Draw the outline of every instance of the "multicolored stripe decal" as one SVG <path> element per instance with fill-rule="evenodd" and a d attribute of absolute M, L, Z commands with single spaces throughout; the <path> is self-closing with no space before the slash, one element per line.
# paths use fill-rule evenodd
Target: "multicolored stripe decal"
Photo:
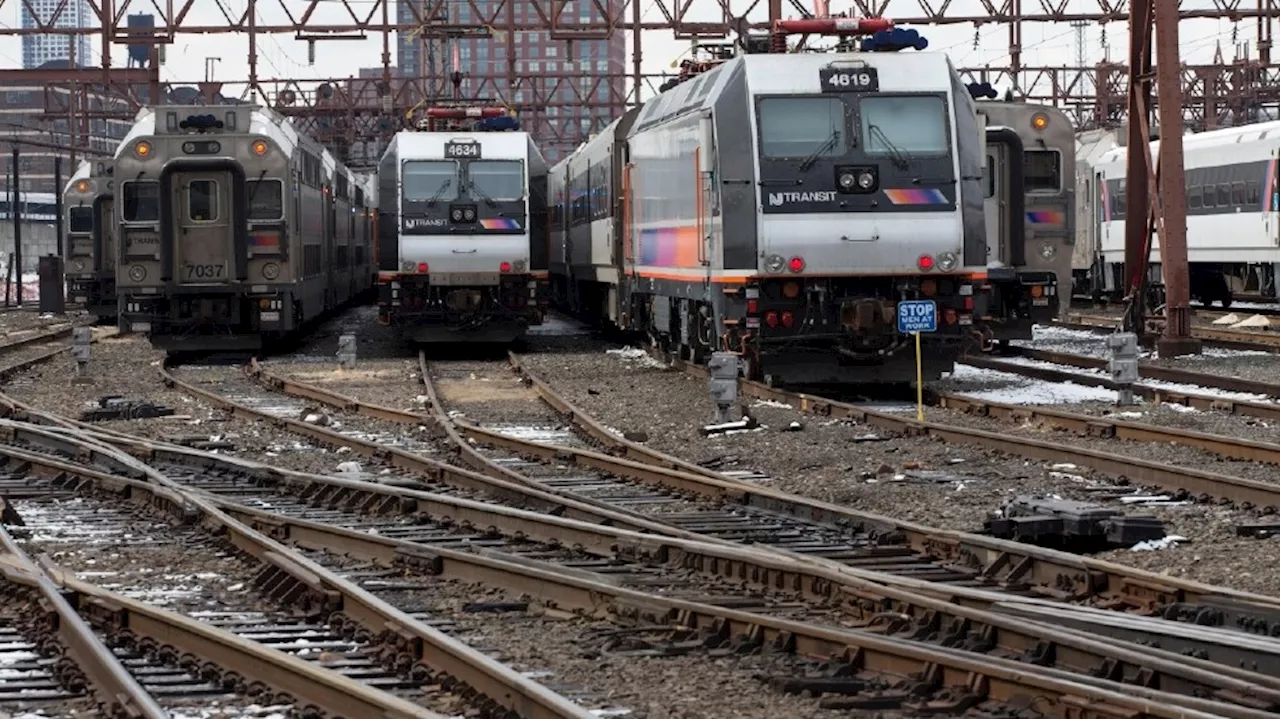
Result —
<path fill-rule="evenodd" d="M 1264 190 L 1262 197 L 1262 212 L 1273 211 L 1271 212 L 1280 211 L 1280 207 L 1276 207 L 1276 186 L 1275 188 L 1277 165 L 1277 160 L 1273 158 L 1267 164 L 1266 177 L 1263 184 Z"/>
<path fill-rule="evenodd" d="M 940 190 L 929 188 L 931 189 L 887 189 L 883 192 L 894 205 L 924 205 L 945 204 L 949 201 Z"/>
<path fill-rule="evenodd" d="M 516 220 L 509 218 L 484 218 L 477 221 L 483 228 L 491 230 L 515 230 L 520 229 L 520 224 Z"/>
<path fill-rule="evenodd" d="M 274 248 L 278 248 L 280 243 L 280 236 L 277 234 L 250 234 L 248 237 L 248 244 L 250 248 L 261 249 Z"/>
<path fill-rule="evenodd" d="M 699 237 L 697 227 L 692 225 L 652 229 L 644 229 L 639 232 L 639 265 L 653 267 L 669 267 L 692 268 L 700 267 L 699 256 Z"/>
<path fill-rule="evenodd" d="M 1036 210 L 1026 212 L 1026 221 L 1030 224 L 1046 224 L 1059 225 L 1064 223 L 1065 219 L 1065 215 L 1063 212 L 1051 210 Z"/>

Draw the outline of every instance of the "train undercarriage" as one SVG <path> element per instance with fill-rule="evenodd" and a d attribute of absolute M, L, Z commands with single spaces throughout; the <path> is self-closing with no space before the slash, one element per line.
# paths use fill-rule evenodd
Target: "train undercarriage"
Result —
<path fill-rule="evenodd" d="M 303 314 L 301 305 L 290 292 L 268 293 L 251 293 L 231 288 L 206 288 L 173 289 L 169 295 L 131 294 L 123 297 L 122 325 L 134 331 L 148 333 L 153 346 L 170 352 L 261 351 L 299 328 Z"/>
<path fill-rule="evenodd" d="M 392 278 L 380 278 L 378 288 L 379 323 L 394 326 L 402 337 L 414 344 L 462 342 L 506 344 L 522 339 L 530 326 L 541 324 L 545 315 L 547 288 L 546 282 L 532 275 L 494 275 L 482 278 L 463 277 L 455 274 L 440 278 L 433 284 L 430 275 L 408 276 L 402 275 Z M 438 284 L 443 278 L 451 284 Z"/>

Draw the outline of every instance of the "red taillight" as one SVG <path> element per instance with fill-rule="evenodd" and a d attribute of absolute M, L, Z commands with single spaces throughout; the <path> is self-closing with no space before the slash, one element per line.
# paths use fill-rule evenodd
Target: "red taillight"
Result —
<path fill-rule="evenodd" d="M 775 312 L 768 312 L 765 316 L 766 324 L 770 327 L 777 327 L 778 323 L 778 314 Z"/>
<path fill-rule="evenodd" d="M 790 271 L 798 273 L 804 270 L 805 263 L 802 257 L 792 257 L 789 262 L 789 267 Z"/>
<path fill-rule="evenodd" d="M 965 296 L 964 299 L 964 309 L 970 311 L 974 310 L 974 298 L 971 296 Z"/>
<path fill-rule="evenodd" d="M 511 263 L 507 262 L 500 263 L 500 272 L 506 273 L 511 271 Z"/>
<path fill-rule="evenodd" d="M 747 302 L 747 313 L 753 315 L 758 313 L 758 299 L 749 299 Z"/>
<path fill-rule="evenodd" d="M 932 269 L 934 265 L 934 259 L 929 255 L 921 255 L 918 259 L 918 266 L 920 270 L 924 270 L 926 271 Z"/>
<path fill-rule="evenodd" d="M 428 263 L 419 263 L 417 269 L 419 273 L 427 273 L 429 269 Z"/>
<path fill-rule="evenodd" d="M 791 328 L 794 323 L 794 316 L 792 312 L 788 311 L 784 311 L 781 315 L 781 321 L 783 326 L 787 328 Z"/>

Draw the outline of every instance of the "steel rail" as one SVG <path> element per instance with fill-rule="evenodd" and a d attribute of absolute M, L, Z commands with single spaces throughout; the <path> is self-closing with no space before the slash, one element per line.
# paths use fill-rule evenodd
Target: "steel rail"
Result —
<path fill-rule="evenodd" d="M 1063 611 L 1065 621 L 1083 631 L 1109 629 L 1110 623 L 1085 617 L 1057 603 L 1003 595 L 979 589 L 940 586 L 927 581 L 903 579 L 873 571 L 818 567 L 778 554 L 735 545 L 728 548 L 675 539 L 647 549 L 642 554 L 682 569 L 694 569 L 712 577 L 744 581 L 765 591 L 782 587 L 839 607 L 873 629 L 889 610 L 915 623 L 901 631 L 913 636 L 921 628 L 945 623 L 984 636 L 1008 656 L 1044 657 L 1081 673 L 1105 673 L 1110 666 L 1122 676 L 1159 675 L 1180 686 L 1207 685 L 1205 690 L 1250 706 L 1280 699 L 1280 679 L 1231 667 L 1235 664 L 1272 665 L 1280 654 L 1280 644 L 1223 630 L 1195 628 L 1158 619 L 1131 619 L 1145 624 L 1142 640 L 1159 636 L 1162 644 L 1202 654 L 1207 660 L 1187 660 L 1182 654 L 1146 649 L 1134 650 L 1130 640 L 1097 639 L 1103 631 L 1073 635 L 1053 626 L 1013 621 L 987 609 L 999 606 L 1007 614 L 1016 606 L 1038 607 L 1050 615 Z M 291 474 L 299 481 L 338 487 L 331 496 L 362 510 L 417 512 L 415 504 L 425 493 L 366 482 L 299 474 L 187 448 L 150 447 L 149 453 L 133 449 L 150 461 L 208 466 L 217 465 L 256 476 L 257 483 Z M 396 556 L 422 559 L 424 545 L 363 536 L 372 536 L 266 512 L 250 524 L 279 539 L 310 537 L 303 545 L 315 548 L 313 532 L 347 541 L 352 546 L 325 544 L 341 555 L 361 547 L 414 549 Z M 592 527 L 613 535 L 616 548 L 651 538 L 624 530 Z M 536 583 L 509 587 L 514 591 L 545 594 L 548 588 Z M 296 493 L 334 507 L 333 500 L 300 487 Z M 599 575 L 556 567 L 554 572 L 590 576 L 593 588 Z M 119 460 L 89 452 L 89 459 L 114 466 Z M 211 502 L 239 505 L 211 494 Z M 376 550 L 369 558 L 387 559 L 384 551 Z M 1132 623 L 1116 632 L 1133 634 Z M 444 550 L 427 546 L 430 557 Z"/>
<path fill-rule="evenodd" d="M 0 523 L 0 572 L 6 581 L 34 592 L 42 603 L 56 619 L 50 623 L 57 634 L 61 645 L 88 679 L 100 702 L 110 716 L 156 719 L 165 719 L 169 715 L 137 681 L 76 611 L 59 590 L 55 580 L 46 569 L 29 557 Z"/>
<path fill-rule="evenodd" d="M 897 637 L 818 626 L 639 592 L 567 573 L 561 568 L 527 560 L 516 562 L 386 538 L 247 507 L 225 499 L 211 498 L 210 503 L 244 524 L 291 543 L 390 564 L 402 561 L 443 577 L 483 583 L 550 599 L 559 606 L 595 613 L 602 611 L 601 600 L 608 598 L 615 614 L 638 621 L 710 628 L 715 632 L 815 658 L 843 659 L 855 650 L 863 668 L 910 679 L 925 675 L 930 664 L 939 664 L 972 685 L 972 673 L 984 676 L 989 698 L 1013 698 L 1017 690 L 1041 693 L 1058 689 L 1053 680 L 1092 687 L 1084 692 L 1072 687 L 1073 696 L 1110 703 L 1112 696 L 1098 696 L 1099 690 L 1129 693 L 1133 687 L 1087 676 L 1111 671 L 1121 676 L 1141 676 L 1186 690 L 1187 697 L 1167 691 L 1140 690 L 1144 699 L 1197 712 L 1247 719 L 1268 716 L 1259 706 L 1275 709 L 1280 696 L 1280 680 L 1172 653 L 1090 638 L 1085 633 L 958 606 L 939 600 L 926 601 L 919 610 L 943 612 L 962 627 L 975 620 L 1003 634 L 992 648 L 1032 658 L 1051 651 L 1056 664 L 1070 667 L 1086 676 L 1047 674 L 1042 667 L 942 649 Z M 111 481 L 141 492 L 156 492 L 157 486 L 126 478 L 104 479 L 97 471 L 73 468 L 69 474 L 100 482 Z M 1206 689 L 1221 701 L 1195 698 Z M 60 462 L 45 460 L 55 471 L 67 472 Z M 0 447 L 0 452 L 13 455 L 22 452 Z M 394 494 L 407 491 L 380 487 Z M 888 590 L 906 596 L 905 590 Z"/>
<path fill-rule="evenodd" d="M 1137 606 L 1180 602 L 1222 604 L 1228 594 L 1273 611 L 1280 608 L 1280 598 L 1268 597 L 1171 577 L 1105 561 L 991 537 L 929 527 L 743 483 L 611 434 L 598 422 L 554 392 L 545 381 L 533 375 L 514 353 L 510 358 L 513 368 L 530 382 L 541 397 L 600 442 L 626 450 L 629 456 L 658 465 L 677 466 L 687 472 L 744 487 L 744 492 L 782 499 L 831 522 L 891 527 L 906 536 L 912 548 L 932 556 L 980 568 L 980 576 L 993 581 L 1024 581 L 1046 588 L 1051 597 L 1093 596 Z M 865 410 L 848 404 L 782 391 L 757 383 L 742 382 L 744 394 L 758 398 L 793 402 L 800 410 L 827 416 L 848 417 L 909 434 L 934 432 L 951 441 L 968 441 L 964 429 L 927 423 L 922 427 L 912 419 Z M 983 442 L 1002 451 L 1020 450 L 1007 436 L 972 430 Z M 1050 459 L 1061 459 L 1063 452 L 1060 446 L 1036 441 L 1032 446 Z M 685 368 L 692 373 L 706 375 L 702 368 Z"/>
<path fill-rule="evenodd" d="M 526 455 L 534 455 L 560 462 L 571 461 L 605 470 L 614 475 L 652 477 L 654 472 L 635 472 L 636 463 L 588 451 L 528 442 L 459 422 L 460 437 L 482 444 L 494 444 L 508 447 Z M 901 577 L 877 572 L 854 570 L 836 562 L 786 554 L 800 562 L 825 567 L 845 576 L 856 576 L 883 585 L 906 587 Z M 312 387 L 303 383 L 290 381 L 279 386 L 295 386 L 313 400 L 339 404 L 359 403 L 346 396 Z M 866 597 L 875 595 L 877 602 L 902 604 L 906 599 L 878 587 L 863 586 L 848 586 L 845 590 Z M 950 601 L 972 603 L 976 606 L 995 599 L 993 595 L 976 590 L 969 592 L 945 588 Z M 382 407 L 377 407 L 374 411 L 380 418 L 412 423 L 420 421 L 420 414 Z M 906 616 L 920 616 L 920 607 L 910 602 L 894 609 Z M 701 480 L 728 493 L 733 489 L 727 480 L 707 479 Z M 909 584 L 910 591 L 936 593 L 935 584 Z M 927 611 L 950 616 L 948 610 L 932 605 Z M 1268 603 L 1269 610 L 1276 609 L 1275 598 L 1259 598 Z M 952 617 L 973 622 L 979 620 L 978 616 Z M 822 586 L 810 578 L 805 578 L 804 585 Z M 659 475 L 672 476 L 678 474 L 663 470 Z M 777 571 L 796 571 L 789 566 Z M 1024 548 L 1028 545 L 1013 544 L 1017 548 Z M 794 586 L 793 582 L 787 581 L 786 586 Z M 763 545 L 765 551 L 775 551 Z M 762 571 L 757 562 L 756 572 Z M 1074 555 L 1066 555 L 1074 560 Z"/>
<path fill-rule="evenodd" d="M 1220 411 L 1233 415 L 1280 420 L 1280 403 L 1247 401 L 1206 394 L 1189 393 L 1181 390 L 1173 390 L 1154 385 L 1135 383 L 1132 387 L 1135 394 L 1150 402 L 1177 404 L 1207 411 Z M 987 357 L 981 358 L 967 357 L 962 362 L 978 367 L 1054 382 L 1068 382 L 1114 390 L 1120 389 L 1119 385 L 1103 375 L 1087 374 L 1048 367 L 1035 366 L 1009 362 Z"/>
<path fill-rule="evenodd" d="M 1190 328 L 1191 336 L 1214 345 L 1232 349 L 1259 350 L 1273 353 L 1280 352 L 1280 334 L 1250 331 L 1233 330 L 1194 325 Z M 1055 322 L 1055 325 L 1069 329 L 1080 329 L 1098 332 L 1117 331 L 1121 319 L 1069 313 L 1064 321 Z M 1157 326 L 1164 324 L 1160 321 L 1152 323 Z"/>
<path fill-rule="evenodd" d="M 42 435 L 49 441 L 64 441 L 80 446 L 89 456 L 110 457 L 142 475 L 149 483 L 169 489 L 216 531 L 222 533 L 233 546 L 290 577 L 301 591 L 311 594 L 321 606 L 337 603 L 346 616 L 376 634 L 388 632 L 394 645 L 408 657 L 460 681 L 493 702 L 515 713 L 523 719 L 588 719 L 591 715 L 579 706 L 495 660 L 394 607 L 342 577 L 225 514 L 203 494 L 190 491 L 135 458 L 98 441 L 34 426 L 17 429 L 12 421 L 0 421 L 8 432 L 23 431 L 31 435 Z M 72 475 L 83 475 L 91 470 L 24 451 L 25 461 Z M 0 453 L 18 456 L 19 450 L 0 444 Z"/>
<path fill-rule="evenodd" d="M 1280 398 L 1280 385 L 1234 377 L 1140 363 L 1139 374 L 1141 378 L 1179 384 L 1199 386 L 1241 393 L 1261 395 L 1273 398 Z M 1010 347 L 1016 355 L 1035 360 L 1093 370 L 1106 370 L 1107 359 L 1021 347 Z M 969 363 L 971 358 L 965 357 L 961 361 Z"/>
<path fill-rule="evenodd" d="M 525 560 L 517 562 L 496 554 L 486 556 L 374 535 L 215 499 L 217 505 L 247 524 L 271 529 L 285 541 L 369 560 L 389 567 L 401 562 L 442 578 L 479 583 L 553 602 L 557 608 L 597 615 L 606 609 L 601 602 L 607 600 L 609 614 L 652 623 L 675 623 L 700 627 L 726 622 L 746 625 L 740 633 L 767 641 L 770 633 L 791 632 L 797 645 L 809 643 L 830 648 L 821 658 L 839 658 L 849 646 L 866 647 L 860 643 L 868 636 L 894 638 L 864 631 L 838 630 L 848 638 L 839 643 L 813 625 L 800 625 L 764 615 L 646 593 L 566 573 L 553 565 Z M 1237 671 L 1155 648 L 1127 648 L 1022 617 L 1015 621 L 993 620 L 985 613 L 936 601 L 923 606 L 950 614 L 956 619 L 974 619 L 1008 632 L 1017 631 L 1032 642 L 1038 636 L 1066 655 L 1055 656 L 1055 664 L 1072 665 L 1075 672 L 1087 675 L 1115 665 L 1113 676 L 1133 676 L 1130 671 L 1155 671 L 1154 682 L 1162 687 L 1180 682 L 1211 684 L 1222 680 L 1218 670 Z M 1218 702 L 1166 691 L 1147 694 L 1143 698 L 1229 716 L 1270 716 L 1275 707 L 1277 681 L 1267 676 L 1270 690 L 1254 682 L 1262 675 L 1241 671 L 1218 692 L 1229 700 Z M 1034 656 L 1035 643 L 1014 648 L 996 640 L 995 645 L 1011 656 Z M 1019 665 L 1024 672 L 1040 673 L 1041 666 Z M 1111 681 L 1089 681 L 1094 686 L 1115 686 Z M 863 668 L 876 669 L 870 657 Z M 1245 706 L 1227 704 L 1236 700 Z M 1119 656 L 1120 665 L 1111 664 Z"/>
<path fill-rule="evenodd" d="M 0 368 L 0 380 L 5 380 L 17 373 L 37 364 L 50 360 L 70 350 L 71 345 L 55 347 L 39 355 Z M 58 337 L 45 336 L 38 338 L 28 338 L 9 345 L 0 345 L 0 352 L 15 348 L 19 345 L 29 345 L 56 340 Z M 120 334 L 118 328 L 106 328 L 93 333 L 91 340 L 92 343 Z M 62 335 L 71 334 L 73 326 L 52 334 Z"/>
<path fill-rule="evenodd" d="M 331 446 L 345 446 L 357 453 L 387 462 L 393 466 L 421 474 L 441 483 L 461 488 L 481 491 L 534 510 L 586 521 L 661 533 L 668 531 L 665 525 L 608 507 L 554 494 L 530 485 L 488 476 L 460 467 L 372 441 L 350 436 L 322 427 L 297 420 L 273 416 L 180 379 L 165 367 L 161 367 L 161 377 L 165 384 L 208 403 L 229 410 L 237 417 L 266 422 Z M 418 417 L 416 424 L 428 424 L 423 417 Z"/>

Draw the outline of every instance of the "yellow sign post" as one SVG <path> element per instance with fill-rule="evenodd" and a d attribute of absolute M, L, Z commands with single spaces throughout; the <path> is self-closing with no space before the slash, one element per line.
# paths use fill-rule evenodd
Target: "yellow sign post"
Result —
<path fill-rule="evenodd" d="M 896 310 L 898 331 L 903 334 L 914 334 L 917 401 L 917 421 L 923 423 L 925 418 L 923 403 L 923 382 L 922 359 L 921 332 L 937 332 L 937 306 L 933 300 L 906 300 L 898 303 Z"/>
<path fill-rule="evenodd" d="M 923 381 L 921 350 L 921 332 L 914 332 L 915 344 L 916 379 L 917 393 L 917 421 L 923 423 L 925 419 L 923 404 Z"/>

